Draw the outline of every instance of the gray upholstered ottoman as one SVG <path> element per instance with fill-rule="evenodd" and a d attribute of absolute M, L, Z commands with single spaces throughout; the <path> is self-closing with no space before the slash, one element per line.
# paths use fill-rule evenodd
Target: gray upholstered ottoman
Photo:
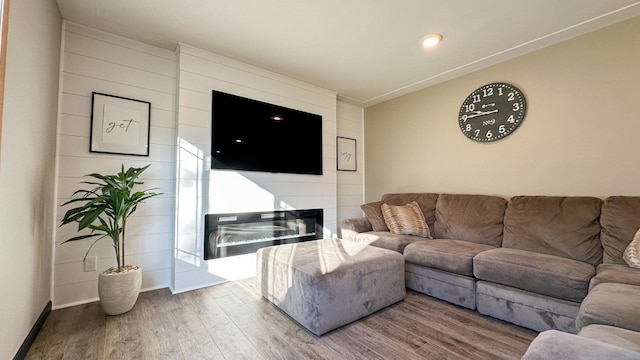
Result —
<path fill-rule="evenodd" d="M 405 293 L 404 268 L 404 257 L 396 252 L 359 243 L 338 239 L 326 239 L 299 243 L 274 246 L 259 249 L 257 253 L 257 273 L 258 285 L 262 295 L 312 333 L 318 336 L 404 299 Z"/>

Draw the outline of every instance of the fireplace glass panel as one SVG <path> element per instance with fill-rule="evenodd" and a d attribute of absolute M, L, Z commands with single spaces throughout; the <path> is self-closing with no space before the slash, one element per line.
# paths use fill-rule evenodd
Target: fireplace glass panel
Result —
<path fill-rule="evenodd" d="M 323 216 L 323 209 L 311 209 L 307 210 L 294 210 L 267 212 L 216 214 L 205 214 L 205 260 L 230 256 L 252 253 L 263 247 L 282 244 L 313 240 L 322 238 Z"/>

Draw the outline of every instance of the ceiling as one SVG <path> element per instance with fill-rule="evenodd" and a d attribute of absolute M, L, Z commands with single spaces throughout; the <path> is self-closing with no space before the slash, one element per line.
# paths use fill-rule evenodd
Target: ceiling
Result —
<path fill-rule="evenodd" d="M 319 0 L 57 0 L 63 18 L 78 23 L 170 50 L 175 50 L 179 41 L 304 82 L 336 92 L 340 100 L 366 107 L 429 86 L 636 16 L 640 16 L 640 1 L 622 0 Z M 436 48 L 422 49 L 420 39 L 428 33 L 442 33 L 443 40 Z"/>

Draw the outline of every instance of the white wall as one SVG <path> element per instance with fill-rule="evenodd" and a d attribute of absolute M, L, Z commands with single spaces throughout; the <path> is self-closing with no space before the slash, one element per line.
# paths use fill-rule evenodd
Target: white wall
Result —
<path fill-rule="evenodd" d="M 178 158 L 178 193 L 176 258 L 173 291 L 179 292 L 227 280 L 246 272 L 248 276 L 256 268 L 251 256 L 203 261 L 204 214 L 211 213 L 266 211 L 285 209 L 324 208 L 325 236 L 336 234 L 336 160 L 335 149 L 336 127 L 336 94 L 331 92 L 201 50 L 182 43 L 178 49 L 179 69 L 178 126 L 179 153 Z M 210 170 L 211 100 L 213 89 L 274 104 L 321 115 L 323 119 L 323 175 L 276 174 L 241 171 L 214 171 Z"/>
<path fill-rule="evenodd" d="M 164 50 L 69 22 L 64 22 L 60 104 L 57 201 L 59 205 L 65 202 L 78 187 L 84 175 L 94 172 L 113 174 L 119 171 L 121 165 L 140 167 L 148 164 L 152 165 L 141 177 L 145 188 L 158 188 L 164 195 L 151 199 L 140 206 L 130 219 L 127 230 L 127 262 L 141 266 L 143 271 L 142 290 L 167 287 L 171 280 L 175 194 L 175 114 L 176 64 L 174 52 Z M 150 157 L 94 153 L 89 152 L 91 95 L 93 91 L 151 102 Z M 75 235 L 76 225 L 68 225 L 57 230 L 54 249 L 55 254 L 53 300 L 54 308 L 97 300 L 97 280 L 99 272 L 115 265 L 114 251 L 108 238 L 102 240 L 92 249 L 90 256 L 98 256 L 98 271 L 84 273 L 82 259 L 93 239 L 63 244 L 59 243 Z M 55 220 L 58 225 L 66 208 L 58 207 Z"/>
<path fill-rule="evenodd" d="M 363 216 L 360 206 L 364 201 L 364 145 L 364 112 L 362 108 L 342 102 L 338 102 L 337 107 L 337 135 L 339 136 L 356 139 L 356 171 L 338 171 L 337 178 L 338 185 L 337 192 L 337 199 L 338 211 L 337 209 L 338 222 L 344 219 Z"/>
<path fill-rule="evenodd" d="M 640 84 L 640 17 L 638 17 L 529 54 L 477 72 L 365 109 L 366 165 L 366 199 L 372 202 L 387 192 L 440 192 L 493 194 L 507 197 L 515 195 L 589 195 L 599 197 L 640 194 L 640 144 L 638 140 L 640 107 L 638 84 Z M 516 131 L 505 139 L 492 143 L 479 143 L 466 138 L 459 129 L 457 119 L 460 106 L 470 92 L 490 82 L 506 82 L 514 84 L 524 92 L 528 106 L 526 118 Z"/>
<path fill-rule="evenodd" d="M 10 3 L 9 31 L 1 146 L 0 173 L 0 205 L 2 209 L 0 219 L 0 271 L 3 287 L 0 305 L 0 359 L 10 359 L 14 356 L 51 297 L 51 255 L 53 232 L 55 139 L 61 19 L 55 1 L 19 0 Z"/>

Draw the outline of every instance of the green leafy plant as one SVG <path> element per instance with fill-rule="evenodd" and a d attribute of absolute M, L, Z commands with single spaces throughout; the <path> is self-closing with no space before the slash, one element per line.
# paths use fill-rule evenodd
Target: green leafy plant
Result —
<path fill-rule="evenodd" d="M 62 242 L 65 243 L 99 236 L 91 245 L 85 255 L 85 259 L 93 246 L 100 240 L 106 237 L 111 238 L 117 261 L 117 272 L 121 272 L 125 264 L 125 240 L 127 219 L 137 208 L 140 203 L 150 198 L 162 194 L 154 192 L 150 189 L 141 191 L 133 191 L 134 186 L 144 184 L 138 178 L 150 165 L 140 168 L 132 167 L 125 171 L 123 164 L 120 172 L 115 175 L 105 175 L 94 173 L 86 175 L 97 180 L 80 182 L 96 187 L 90 190 L 81 189 L 74 192 L 71 199 L 62 205 L 77 204 L 82 204 L 65 212 L 60 226 L 75 222 L 78 223 L 78 231 L 85 229 L 90 229 L 91 233 L 74 237 Z"/>

